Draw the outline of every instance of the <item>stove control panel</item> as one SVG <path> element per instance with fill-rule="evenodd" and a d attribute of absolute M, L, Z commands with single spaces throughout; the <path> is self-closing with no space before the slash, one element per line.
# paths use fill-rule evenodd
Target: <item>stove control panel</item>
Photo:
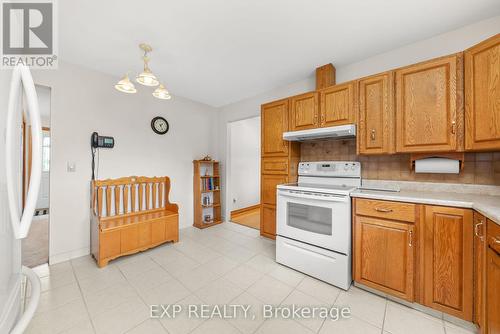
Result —
<path fill-rule="evenodd" d="M 312 176 L 335 177 L 355 177 L 357 178 L 361 177 L 361 165 L 359 162 L 349 161 L 321 161 L 319 162 L 300 162 L 298 169 L 298 174 L 302 176 Z"/>

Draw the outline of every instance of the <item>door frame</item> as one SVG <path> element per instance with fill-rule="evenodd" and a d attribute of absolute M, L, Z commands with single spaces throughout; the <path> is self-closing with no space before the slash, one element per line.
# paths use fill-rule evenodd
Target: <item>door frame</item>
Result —
<path fill-rule="evenodd" d="M 259 114 L 228 121 L 227 120 L 226 127 L 226 150 L 225 165 L 226 167 L 224 173 L 225 183 L 225 187 L 222 188 L 225 189 L 225 196 L 224 194 L 225 201 L 225 206 L 223 211 L 225 215 L 224 219 L 229 222 L 231 214 L 231 206 L 230 204 L 232 200 L 231 197 L 231 161 L 231 136 L 230 125 L 233 123 L 246 120 L 257 118 L 261 119 L 261 115 Z M 261 150 L 262 139 L 260 136 L 259 149 Z M 260 192 L 259 195 L 260 198 Z"/>

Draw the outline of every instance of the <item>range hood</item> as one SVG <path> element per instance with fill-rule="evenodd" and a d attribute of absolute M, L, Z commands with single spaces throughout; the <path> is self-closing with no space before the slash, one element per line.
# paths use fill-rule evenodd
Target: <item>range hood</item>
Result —
<path fill-rule="evenodd" d="M 336 126 L 331 127 L 304 130 L 287 132 L 283 133 L 283 139 L 289 141 L 302 141 L 318 139 L 324 139 L 328 138 L 335 139 L 339 139 L 354 138 L 356 135 L 356 125 L 352 124 Z"/>

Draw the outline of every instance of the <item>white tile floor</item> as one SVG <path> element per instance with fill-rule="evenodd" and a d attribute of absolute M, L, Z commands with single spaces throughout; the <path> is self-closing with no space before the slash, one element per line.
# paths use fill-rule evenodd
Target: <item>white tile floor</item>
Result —
<path fill-rule="evenodd" d="M 113 261 L 105 269 L 98 269 L 92 258 L 88 256 L 52 266 L 43 266 L 36 269 L 41 278 L 43 291 L 39 308 L 27 332 L 36 334 L 57 333 L 85 334 L 124 333 L 144 334 L 165 333 L 175 334 L 182 333 L 222 334 L 227 333 L 385 333 L 400 334 L 416 333 L 437 334 L 468 333 L 468 331 L 443 320 L 414 310 L 354 287 L 347 292 L 275 263 L 275 242 L 259 237 L 258 231 L 240 225 L 226 223 L 204 230 L 189 228 L 181 230 L 180 243 L 168 244 L 149 251 Z M 251 305 L 256 315 L 255 319 L 215 319 L 210 320 L 188 319 L 186 313 L 173 319 L 149 319 L 149 304 L 189 304 L 238 304 Z M 316 319 L 308 320 L 264 320 L 260 311 L 263 303 L 287 305 L 322 306 L 350 306 L 353 318 L 336 321 Z"/>

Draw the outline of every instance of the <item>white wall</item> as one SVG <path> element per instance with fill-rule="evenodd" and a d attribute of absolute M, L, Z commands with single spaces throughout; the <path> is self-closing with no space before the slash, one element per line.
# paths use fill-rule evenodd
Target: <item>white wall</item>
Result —
<path fill-rule="evenodd" d="M 151 96 L 152 89 L 137 85 L 138 93 L 131 95 L 118 92 L 113 87 L 117 78 L 60 61 L 59 69 L 33 71 L 35 83 L 51 87 L 52 94 L 51 105 L 52 152 L 50 186 L 51 191 L 50 202 L 51 214 L 50 225 L 50 262 L 57 262 L 89 253 L 89 202 L 91 171 L 90 136 L 93 131 L 116 137 L 115 149 L 109 150 L 101 149 L 99 178 L 109 178 L 132 175 L 161 176 L 165 175 L 171 177 L 170 201 L 180 205 L 180 226 L 192 225 L 193 204 L 192 187 L 192 160 L 208 154 L 215 156 L 213 128 L 216 124 L 216 110 L 208 106 L 178 97 L 168 101 L 159 100 Z M 159 114 L 170 122 L 170 131 L 164 136 L 156 135 L 150 128 L 150 120 Z M 76 162 L 76 173 L 67 172 L 67 162 Z"/>
<path fill-rule="evenodd" d="M 467 26 L 424 40 L 345 66 L 336 68 L 336 81 L 340 83 L 417 62 L 461 51 L 483 40 L 500 32 L 500 16 L 499 16 Z M 224 128 L 228 122 L 260 115 L 260 106 L 264 103 L 310 91 L 315 89 L 315 80 L 312 76 L 301 81 L 282 87 L 277 88 L 267 92 L 220 108 L 219 121 L 219 128 Z M 226 153 L 227 134 L 223 131 L 219 131 L 218 140 L 218 153 L 223 169 L 227 162 Z M 331 61 L 335 65 L 334 54 Z M 225 179 L 221 179 L 224 186 Z M 324 64 L 316 64 L 319 66 Z"/>
<path fill-rule="evenodd" d="M 228 123 L 227 126 L 229 149 L 228 162 L 227 197 L 226 201 L 227 205 L 227 211 L 226 216 L 229 217 L 230 211 L 252 206 L 260 203 L 260 117 L 253 117 L 246 119 Z"/>

